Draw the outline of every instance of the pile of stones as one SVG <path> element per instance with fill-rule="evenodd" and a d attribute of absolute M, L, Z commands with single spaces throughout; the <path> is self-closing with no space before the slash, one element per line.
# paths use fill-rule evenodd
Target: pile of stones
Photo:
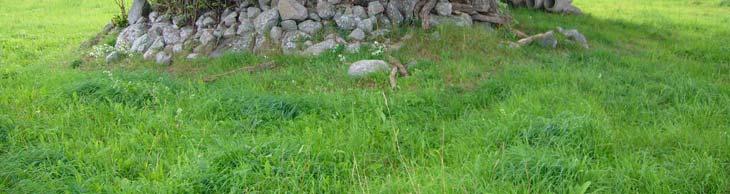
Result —
<path fill-rule="evenodd" d="M 135 0 L 128 16 L 130 25 L 122 30 L 117 37 L 116 48 L 142 54 L 146 60 L 154 60 L 162 64 L 169 64 L 174 56 L 184 56 L 190 59 L 204 56 L 215 57 L 227 52 L 250 52 L 259 53 L 279 50 L 285 54 L 317 55 L 341 45 L 346 47 L 348 51 L 357 51 L 360 45 L 379 38 L 386 37 L 394 26 L 415 19 L 414 10 L 419 0 L 373 0 L 361 2 L 334 0 L 260 0 L 254 4 L 249 1 L 240 1 L 237 6 L 228 8 L 221 12 L 212 11 L 204 13 L 191 22 L 190 16 L 166 14 L 146 11 L 150 9 L 146 0 Z M 428 20 L 428 24 L 435 25 L 450 23 L 462 26 L 472 25 L 475 21 L 467 14 L 454 9 L 448 0 L 438 0 Z"/>

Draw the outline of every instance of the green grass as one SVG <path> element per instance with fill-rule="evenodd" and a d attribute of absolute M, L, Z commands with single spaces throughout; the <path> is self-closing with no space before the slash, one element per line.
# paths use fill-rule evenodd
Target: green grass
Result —
<path fill-rule="evenodd" d="M 100 63 L 79 63 L 79 45 L 100 30 L 117 11 L 111 2 L 91 0 L 46 0 L 16 1 L 0 0 L 0 85 L 0 193 L 53 193 L 58 192 L 121 193 L 221 193 L 225 192 L 398 193 L 730 193 L 730 26 L 730 8 L 724 0 L 668 0 L 664 1 L 592 0 L 575 1 L 587 15 L 566 16 L 520 9 L 512 11 L 520 29 L 532 34 L 560 27 L 577 28 L 589 38 L 592 49 L 584 50 L 575 45 L 563 44 L 554 50 L 531 46 L 518 49 L 504 48 L 499 41 L 514 38 L 501 30 L 490 33 L 477 28 L 437 29 L 440 39 L 431 41 L 432 32 L 409 30 L 416 35 L 403 50 L 390 54 L 404 61 L 417 60 L 410 77 L 399 79 L 399 90 L 389 90 L 386 74 L 354 80 L 346 76 L 347 64 L 339 61 L 340 50 L 317 57 L 261 56 L 234 54 L 215 59 L 179 62 L 167 68 L 133 59 L 111 66 Z M 261 72 L 234 74 L 206 84 L 204 77 L 271 60 L 279 67 Z M 367 51 L 357 54 L 344 54 L 348 62 L 374 57 Z"/>

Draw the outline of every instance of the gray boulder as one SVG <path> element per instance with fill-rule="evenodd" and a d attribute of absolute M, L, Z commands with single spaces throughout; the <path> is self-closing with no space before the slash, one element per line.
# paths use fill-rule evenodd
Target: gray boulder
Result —
<path fill-rule="evenodd" d="M 432 26 L 436 26 L 446 24 L 452 24 L 461 27 L 471 26 L 473 23 L 471 16 L 465 13 L 460 14 L 462 15 L 456 16 L 451 16 L 431 15 L 429 18 L 429 24 Z"/>
<path fill-rule="evenodd" d="M 279 11 L 275 9 L 271 9 L 266 11 L 265 11 L 257 16 L 254 22 L 255 29 L 257 33 L 262 35 L 269 31 L 272 27 L 276 25 L 279 19 Z M 291 1 L 289 0 L 283 0 L 286 1 Z"/>
<path fill-rule="evenodd" d="M 254 7 L 248 7 L 247 10 L 247 16 L 249 19 L 253 19 L 257 17 L 261 12 L 262 11 L 258 8 Z"/>
<path fill-rule="evenodd" d="M 300 30 L 310 35 L 313 35 L 320 31 L 323 27 L 323 26 L 320 22 L 316 22 L 311 20 L 306 20 L 298 25 L 299 30 Z"/>
<path fill-rule="evenodd" d="M 361 45 L 361 43 L 359 42 L 355 42 L 348 44 L 346 48 L 346 51 L 350 53 L 355 53 L 359 52 Z"/>
<path fill-rule="evenodd" d="M 386 15 L 389 17 L 391 21 L 397 24 L 399 24 L 403 22 L 404 21 L 404 17 L 401 13 L 396 2 L 397 1 L 391 1 L 387 4 Z"/>
<path fill-rule="evenodd" d="M 567 39 L 575 42 L 582 46 L 584 48 L 588 49 L 589 47 L 589 45 L 586 37 L 582 34 L 576 29 L 571 29 L 565 30 L 561 27 L 558 27 L 557 30 L 567 38 Z"/>
<path fill-rule="evenodd" d="M 537 43 L 541 46 L 543 47 L 550 48 L 556 48 L 558 42 L 555 36 L 553 31 L 549 31 L 545 33 L 543 33 L 543 35 L 538 37 L 535 41 Z"/>
<path fill-rule="evenodd" d="M 231 10 L 229 14 L 224 17 L 223 16 L 222 23 L 227 27 L 229 27 L 233 25 L 237 22 L 238 14 L 238 12 L 232 11 Z"/>
<path fill-rule="evenodd" d="M 280 24 L 283 30 L 286 31 L 296 31 L 298 27 L 296 22 L 293 20 L 285 20 L 280 23 Z"/>
<path fill-rule="evenodd" d="M 255 27 L 253 21 L 250 19 L 245 19 L 243 20 L 242 20 L 240 25 L 238 27 L 237 34 L 242 35 L 242 34 L 255 31 Z"/>
<path fill-rule="evenodd" d="M 131 49 L 129 50 L 132 52 L 137 52 L 141 53 L 146 51 L 150 46 L 152 43 L 152 41 L 148 34 L 146 34 L 136 39 L 132 45 Z"/>
<path fill-rule="evenodd" d="M 358 17 L 362 19 L 367 18 L 368 16 L 368 12 L 363 7 L 359 6 L 353 6 L 352 11 L 353 9 L 353 14 Z"/>
<path fill-rule="evenodd" d="M 171 61 L 172 56 L 163 51 L 164 52 L 161 52 L 157 53 L 156 58 L 156 63 L 159 64 L 164 65 L 168 65 L 172 62 Z"/>
<path fill-rule="evenodd" d="M 357 27 L 358 28 L 362 30 L 367 33 L 369 33 L 373 31 L 374 26 L 373 21 L 375 19 L 373 16 L 372 18 L 361 20 L 362 21 L 358 22 Z"/>
<path fill-rule="evenodd" d="M 350 65 L 348 72 L 348 74 L 352 77 L 361 77 L 380 72 L 388 72 L 390 69 L 390 65 L 384 61 L 380 60 L 362 60 L 354 63 Z"/>
<path fill-rule="evenodd" d="M 316 8 L 318 16 L 322 18 L 323 19 L 328 19 L 332 18 L 335 14 L 335 6 L 325 0 L 318 0 L 318 2 Z"/>
<path fill-rule="evenodd" d="M 318 55 L 336 47 L 338 46 L 337 42 L 333 39 L 330 39 L 326 40 L 308 47 L 308 48 L 304 50 L 303 54 L 314 55 Z"/>
<path fill-rule="evenodd" d="M 121 59 L 121 56 L 119 52 L 118 51 L 114 51 L 110 53 L 110 54 L 106 56 L 105 60 L 107 64 L 113 63 L 116 62 Z"/>
<path fill-rule="evenodd" d="M 132 6 L 129 11 L 127 18 L 129 24 L 133 24 L 141 18 L 146 17 L 148 16 L 151 10 L 151 7 L 147 0 L 134 0 Z"/>
<path fill-rule="evenodd" d="M 375 16 L 385 11 L 385 9 L 383 5 L 378 1 L 370 1 L 368 5 L 368 15 L 371 17 Z"/>
<path fill-rule="evenodd" d="M 273 27 L 269 33 L 270 39 L 276 42 L 278 42 L 282 37 L 284 32 L 281 27 L 276 26 L 274 27 Z"/>
<path fill-rule="evenodd" d="M 308 16 L 308 12 L 306 7 L 297 1 L 295 0 L 280 0 L 278 3 L 279 14 L 281 15 L 282 20 L 295 20 L 300 21 L 305 20 Z"/>
<path fill-rule="evenodd" d="M 336 25 L 341 29 L 344 30 L 351 30 L 357 27 L 357 22 L 359 18 L 355 18 L 357 17 L 353 15 L 346 14 L 335 18 Z"/>
<path fill-rule="evenodd" d="M 448 16 L 452 14 L 452 5 L 450 2 L 446 1 L 441 1 L 436 4 L 435 9 L 437 13 L 438 14 L 444 16 Z"/>
<path fill-rule="evenodd" d="M 349 39 L 354 40 L 360 41 L 364 40 L 366 35 L 365 35 L 364 31 L 359 28 L 357 28 L 351 32 L 348 36 Z"/>

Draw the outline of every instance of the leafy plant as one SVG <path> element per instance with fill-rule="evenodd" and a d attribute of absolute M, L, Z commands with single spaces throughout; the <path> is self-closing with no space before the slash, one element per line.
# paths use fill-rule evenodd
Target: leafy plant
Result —
<path fill-rule="evenodd" d="M 129 25 L 128 20 L 127 22 L 126 5 L 126 0 L 113 0 L 113 1 L 120 11 L 119 15 L 115 15 L 112 19 L 112 22 L 114 26 L 119 27 L 125 27 Z"/>

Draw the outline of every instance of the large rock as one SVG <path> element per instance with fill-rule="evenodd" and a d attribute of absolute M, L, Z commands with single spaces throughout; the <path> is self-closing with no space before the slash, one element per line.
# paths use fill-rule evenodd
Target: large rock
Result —
<path fill-rule="evenodd" d="M 269 31 L 272 27 L 276 25 L 279 19 L 279 11 L 275 9 L 271 9 L 266 11 L 265 11 L 257 16 L 254 22 L 255 29 L 258 34 L 262 35 Z M 282 0 L 285 1 L 290 1 L 288 0 Z"/>
<path fill-rule="evenodd" d="M 360 41 L 364 40 L 366 35 L 365 35 L 364 31 L 359 28 L 357 28 L 351 32 L 348 36 L 349 39 L 354 40 Z"/>
<path fill-rule="evenodd" d="M 465 13 L 460 14 L 462 15 L 456 16 L 451 16 L 431 15 L 429 18 L 429 23 L 431 26 L 435 26 L 447 24 L 452 24 L 456 26 L 462 27 L 471 26 L 473 23 L 471 16 Z"/>
<path fill-rule="evenodd" d="M 402 13 L 400 11 L 398 7 L 398 3 L 395 2 L 397 1 L 390 1 L 387 5 L 386 11 L 386 15 L 390 18 L 391 21 L 397 24 L 399 24 L 404 21 L 404 17 Z"/>
<path fill-rule="evenodd" d="M 233 11 L 229 11 L 231 12 L 229 13 L 222 18 L 222 23 L 227 27 L 229 27 L 233 25 L 237 22 L 238 14 L 238 12 Z"/>
<path fill-rule="evenodd" d="M 285 31 L 296 31 L 298 28 L 296 21 L 292 20 L 285 20 L 280 23 L 281 28 Z"/>
<path fill-rule="evenodd" d="M 128 21 L 129 24 L 133 24 L 141 18 L 146 17 L 148 16 L 151 10 L 151 7 L 147 0 L 134 0 L 134 1 L 131 8 L 130 9 L 127 17 Z"/>
<path fill-rule="evenodd" d="M 325 0 L 318 0 L 318 2 L 316 8 L 318 16 L 322 18 L 323 19 L 328 19 L 332 18 L 335 14 L 335 6 Z"/>
<path fill-rule="evenodd" d="M 164 52 L 161 52 L 157 53 L 156 58 L 156 63 L 158 64 L 165 65 L 169 65 L 171 62 L 172 56 L 163 51 Z"/>
<path fill-rule="evenodd" d="M 152 42 L 151 37 L 150 39 L 149 35 L 146 34 L 136 39 L 132 45 L 131 49 L 129 50 L 132 52 L 137 52 L 142 53 L 144 52 L 151 46 Z"/>
<path fill-rule="evenodd" d="M 369 33 L 373 31 L 374 26 L 373 21 L 375 18 L 373 17 L 371 18 L 365 19 L 358 22 L 357 27 L 358 28 L 362 30 L 367 33 Z"/>
<path fill-rule="evenodd" d="M 436 12 L 440 15 L 444 16 L 448 16 L 452 14 L 452 4 L 447 1 L 442 1 L 438 3 L 437 3 L 435 7 Z"/>
<path fill-rule="evenodd" d="M 300 45 L 298 45 L 298 42 L 300 42 L 305 39 L 309 38 L 310 36 L 303 32 L 299 31 L 293 31 L 291 32 L 287 32 L 285 33 L 283 38 L 282 39 L 282 43 L 281 47 L 284 54 L 295 54 L 300 49 Z"/>
<path fill-rule="evenodd" d="M 333 39 L 329 39 L 324 41 L 313 45 L 309 47 L 303 52 L 304 54 L 313 55 L 318 55 L 325 52 L 326 51 L 334 48 L 338 46 L 337 42 Z"/>
<path fill-rule="evenodd" d="M 298 26 L 299 30 L 300 30 L 310 35 L 314 35 L 318 32 L 323 28 L 323 26 L 320 22 L 316 22 L 311 20 L 307 20 L 303 22 L 301 22 Z"/>
<path fill-rule="evenodd" d="M 588 42 L 585 36 L 575 29 L 571 29 L 565 30 L 561 27 L 558 27 L 557 30 L 562 34 L 569 40 L 573 41 L 577 43 L 583 47 L 587 49 L 589 48 Z"/>
<path fill-rule="evenodd" d="M 370 1 L 368 5 L 368 15 L 371 17 L 373 17 L 385 11 L 385 7 L 378 1 Z"/>
<path fill-rule="evenodd" d="M 123 30 L 119 35 L 115 44 L 115 47 L 118 49 L 124 48 L 125 49 L 129 49 L 132 45 L 135 40 L 140 37 L 144 35 L 147 30 L 147 29 L 146 25 L 142 24 L 132 24 Z"/>
<path fill-rule="evenodd" d="M 308 12 L 306 7 L 297 1 L 295 0 L 280 0 L 278 3 L 279 14 L 280 14 L 282 19 L 285 20 L 295 20 L 300 21 L 305 20 L 308 16 Z"/>
<path fill-rule="evenodd" d="M 255 31 L 255 27 L 253 21 L 250 20 L 252 19 L 243 19 L 238 27 L 237 34 L 242 35 L 242 34 Z"/>
<path fill-rule="evenodd" d="M 358 19 L 360 19 L 353 15 L 346 14 L 335 18 L 336 25 L 341 29 L 344 30 L 351 30 L 357 27 Z"/>
<path fill-rule="evenodd" d="M 358 17 L 362 19 L 367 18 L 368 16 L 368 12 L 363 7 L 359 6 L 353 6 L 352 11 L 353 9 L 353 14 Z"/>
<path fill-rule="evenodd" d="M 362 60 L 354 63 L 350 65 L 348 72 L 349 75 L 353 77 L 360 77 L 369 75 L 374 73 L 383 72 L 388 72 L 390 69 L 390 65 L 384 61 L 380 60 Z"/>

